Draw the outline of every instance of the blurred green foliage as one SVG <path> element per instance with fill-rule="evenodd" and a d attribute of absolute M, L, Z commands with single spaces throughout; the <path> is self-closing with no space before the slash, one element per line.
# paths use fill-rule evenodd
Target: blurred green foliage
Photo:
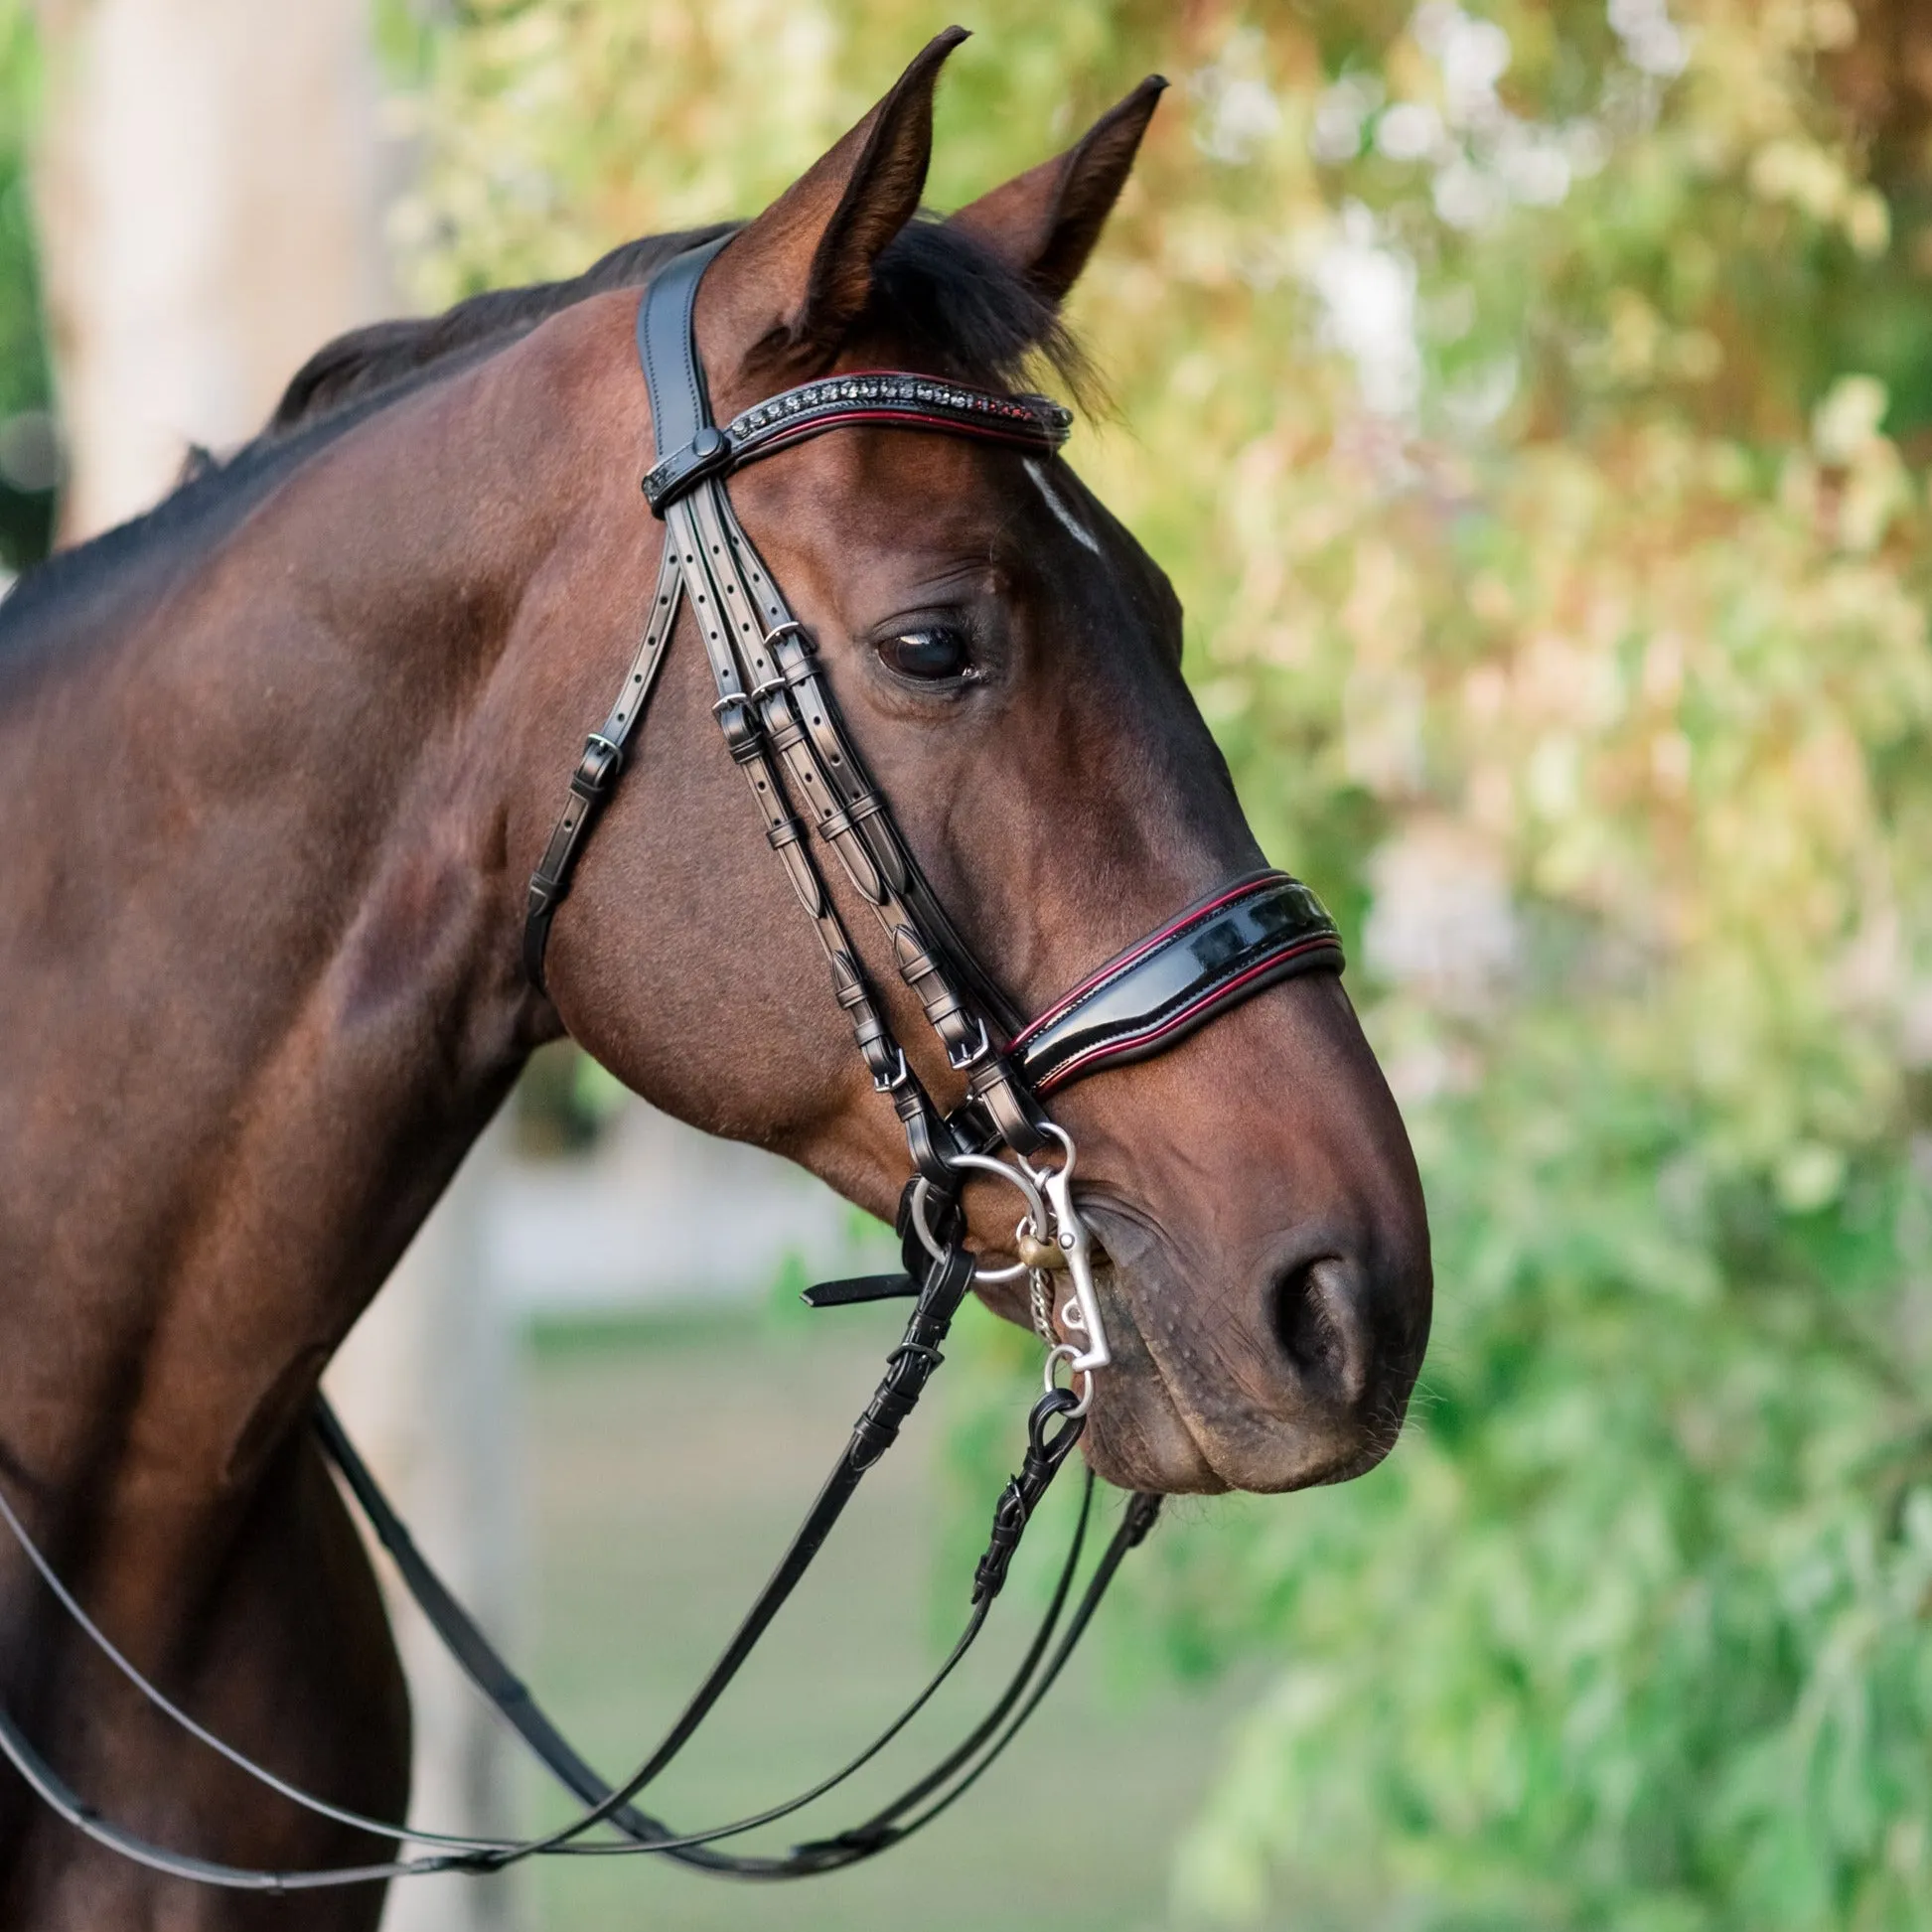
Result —
<path fill-rule="evenodd" d="M 1083 432 L 1073 457 L 1174 574 L 1189 609 L 1192 675 L 1270 853 L 1314 880 L 1351 929 L 1354 990 L 1412 1122 L 1432 1202 L 1440 1292 L 1437 1335 L 1410 1438 L 1377 1475 L 1330 1495 L 1206 1512 L 1157 1538 L 1135 1583 L 1134 1637 L 1192 1671 L 1263 1645 L 1284 1660 L 1185 1843 L 1176 1884 L 1189 1911 L 1373 1927 L 1607 1927 L 1662 1932 L 1917 1927 L 1932 1918 L 1932 764 L 1925 453 L 1932 433 L 1932 25 L 1904 0 L 1674 0 L 1024 5 L 985 0 L 944 86 L 933 200 L 951 206 L 1037 159 L 1152 67 L 1179 79 L 1076 309 L 1118 397 L 1121 426 Z M 598 0 L 474 0 L 418 94 L 431 166 L 400 226 L 430 298 L 575 266 L 625 235 L 754 210 L 865 108 L 943 16 L 903 0 L 719 0 L 700 10 Z"/>
<path fill-rule="evenodd" d="M 0 0 L 0 440 L 12 435 L 45 440 L 51 385 L 41 319 L 33 226 L 26 170 L 28 141 L 38 92 L 38 66 L 28 0 Z M 16 489 L 6 472 L 12 467 L 0 459 L 0 573 L 20 570 L 43 554 L 52 538 L 53 491 Z"/>

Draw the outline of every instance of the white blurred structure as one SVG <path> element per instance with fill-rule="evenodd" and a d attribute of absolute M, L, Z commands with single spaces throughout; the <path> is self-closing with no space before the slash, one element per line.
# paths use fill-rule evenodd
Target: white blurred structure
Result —
<path fill-rule="evenodd" d="M 73 540 L 144 511 L 178 475 L 191 443 L 221 450 L 258 429 L 286 380 L 321 342 L 393 306 L 379 224 L 384 175 L 393 164 L 377 139 L 378 78 L 369 44 L 370 0 L 41 0 L 50 91 L 35 175 L 48 304 L 71 466 L 62 529 Z"/>
<path fill-rule="evenodd" d="M 789 1277 L 823 1278 L 896 1266 L 896 1246 L 888 1234 L 796 1166 L 758 1149 L 708 1138 L 635 1100 L 626 1105 L 590 1154 L 561 1161 L 502 1161 L 481 1212 L 488 1286 L 500 1305 L 524 1318 L 571 1317 L 674 1304 L 761 1296 Z"/>
<path fill-rule="evenodd" d="M 520 1527 L 514 1332 L 492 1290 L 484 1244 L 486 1206 L 501 1165 L 502 1129 L 494 1129 L 480 1142 L 328 1371 L 326 1386 L 350 1432 L 446 1583 L 481 1617 L 491 1636 L 514 1656 Z M 497 1718 L 448 1658 L 433 1631 L 379 1556 L 377 1560 L 411 1694 L 415 1744 L 410 1817 L 430 1830 L 494 1834 L 514 1832 L 518 1824 L 509 1747 Z M 383 1932 L 499 1932 L 520 1922 L 520 1873 L 488 1883 L 451 1877 L 411 1880 L 391 1886 Z"/>

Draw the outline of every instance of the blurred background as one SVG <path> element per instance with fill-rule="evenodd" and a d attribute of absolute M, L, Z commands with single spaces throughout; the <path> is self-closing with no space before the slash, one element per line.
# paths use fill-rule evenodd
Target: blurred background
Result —
<path fill-rule="evenodd" d="M 1090 1658 L 1001 1773 L 917 1849 L 820 1888 L 749 1893 L 625 1864 L 397 1897 L 389 1926 L 980 1926 L 1884 1932 L 1932 1922 L 1932 14 L 1906 0 L 978 0 L 943 86 L 931 200 L 950 208 L 1059 147 L 1150 69 L 1177 81 L 1074 311 L 1115 402 L 1070 456 L 1172 573 L 1187 605 L 1189 669 L 1270 857 L 1312 880 L 1348 931 L 1352 988 L 1416 1136 L 1434 1220 L 1439 1312 L 1414 1421 L 1385 1468 L 1332 1493 L 1180 1509 L 1130 1572 Z M 0 0 L 0 557 L 12 569 L 152 502 L 192 455 L 245 438 L 308 350 L 355 321 L 577 268 L 628 235 L 756 211 L 864 109 L 948 14 L 909 0 Z M 681 1134 L 566 1054 L 544 1056 L 341 1364 L 342 1392 L 434 1551 L 610 1767 L 629 1760 L 703 1665 L 865 1393 L 892 1314 L 796 1315 L 795 1287 L 874 1251 L 878 1236 L 799 1176 Z M 968 1322 L 936 1419 L 815 1581 L 794 1633 L 666 1804 L 687 1820 L 769 1797 L 878 1719 L 953 1626 L 965 1554 L 1010 1451 L 1024 1339 Z M 420 1816 L 530 1823 L 546 1805 L 404 1623 L 422 1729 Z"/>

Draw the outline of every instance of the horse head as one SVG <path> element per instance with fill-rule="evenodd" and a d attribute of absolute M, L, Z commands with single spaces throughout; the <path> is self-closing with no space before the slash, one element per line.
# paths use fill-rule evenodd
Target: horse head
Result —
<path fill-rule="evenodd" d="M 814 648 L 817 669 L 949 922 L 1017 1014 L 1039 1013 L 1096 966 L 1263 863 L 1224 763 L 1181 676 L 1181 608 L 1162 570 L 1058 456 L 860 424 L 795 445 L 731 479 L 731 506 Z M 1280 1490 L 1346 1478 L 1373 1466 L 1395 1441 L 1426 1339 L 1431 1287 L 1424 1210 L 1408 1137 L 1336 971 L 1271 983 L 1157 1057 L 1109 1069 L 1053 1103 L 1079 1150 L 1078 1195 L 1106 1250 L 1098 1285 L 1115 1360 L 1099 1382 L 1086 1446 L 1111 1481 L 1158 1491 Z M 699 1126 L 779 1148 L 872 1211 L 890 1216 L 909 1173 L 898 1122 L 856 1054 L 814 941 L 707 715 L 717 702 L 685 613 L 625 777 L 554 927 L 537 1025 L 562 1026 L 637 1091 Z M 1162 83 L 1145 82 L 1069 149 L 943 222 L 921 215 L 937 73 L 957 34 L 934 41 L 881 103 L 712 259 L 695 299 L 695 338 L 719 422 L 794 383 L 884 369 L 1006 387 L 1030 359 L 1074 361 L 1059 313 L 1125 180 Z M 529 797 L 512 811 L 512 849 L 540 850 L 563 749 L 618 666 L 608 624 L 573 626 L 559 594 L 513 659 L 543 666 L 527 704 Z M 950 1103 L 964 1090 L 863 905 L 851 905 L 864 972 L 925 1088 Z M 635 365 L 612 350 L 636 297 L 585 303 L 604 362 L 578 399 L 632 436 L 644 430 Z M 993 1263 L 1014 1250 L 1013 1197 L 982 1177 L 966 1194 L 972 1237 Z M 609 572 L 613 520 L 600 520 L 574 568 Z M 1002 1315 L 1027 1320 L 1023 1285 L 982 1290 Z M 628 559 L 617 572 L 635 615 L 642 578 Z M 624 548 L 655 549 L 640 510 Z"/>

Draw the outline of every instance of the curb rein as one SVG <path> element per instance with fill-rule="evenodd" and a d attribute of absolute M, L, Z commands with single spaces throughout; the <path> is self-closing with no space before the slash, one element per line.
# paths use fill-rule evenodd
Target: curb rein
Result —
<path fill-rule="evenodd" d="M 819 1284 L 805 1299 L 821 1307 L 906 1295 L 915 1305 L 873 1397 L 799 1531 L 721 1656 L 656 1750 L 621 1786 L 610 1787 L 574 1749 L 428 1563 L 323 1400 L 315 1419 L 323 1448 L 450 1654 L 532 1752 L 586 1808 L 556 1831 L 520 1842 L 414 1831 L 324 1803 L 258 1766 L 177 1709 L 126 1660 L 60 1580 L 3 1495 L 0 1516 L 81 1632 L 163 1712 L 244 1772 L 314 1813 L 432 1854 L 356 1866 L 274 1873 L 219 1864 L 153 1846 L 103 1819 L 72 1791 L 0 1709 L 0 1749 L 47 1804 L 97 1843 L 168 1875 L 276 1894 L 441 1871 L 494 1871 L 535 1855 L 661 1855 L 723 1876 L 792 1879 L 875 1857 L 941 1815 L 992 1764 L 1056 1679 L 1126 1555 L 1152 1529 L 1160 1498 L 1136 1492 L 1062 1631 L 1090 1519 L 1095 1478 L 1088 1472 L 1076 1529 L 1040 1627 L 991 1711 L 926 1776 L 852 1830 L 768 1858 L 718 1852 L 714 1842 L 776 1822 L 831 1791 L 879 1753 L 933 1697 L 978 1636 L 1033 1511 L 1079 1440 L 1110 1349 L 1094 1280 L 1091 1240 L 1074 1198 L 1075 1142 L 1043 1110 L 1043 1096 L 1097 1070 L 1157 1054 L 1264 987 L 1301 971 L 1342 967 L 1337 931 L 1310 890 L 1281 872 L 1252 873 L 1194 903 L 1026 1024 L 963 941 L 918 867 L 845 729 L 813 648 L 738 521 L 724 484 L 733 469 L 837 427 L 878 426 L 960 435 L 1051 457 L 1065 443 L 1072 415 L 1046 396 L 997 394 L 912 372 L 870 372 L 810 381 L 748 409 L 721 430 L 713 422 L 692 323 L 698 284 L 729 232 L 673 258 L 644 291 L 636 334 L 660 453 L 642 488 L 667 536 L 645 633 L 608 717 L 587 739 L 560 816 L 529 885 L 522 950 L 526 975 L 541 990 L 547 935 L 585 841 L 617 783 L 684 601 L 688 599 L 718 691 L 714 714 L 820 945 L 872 1081 L 902 1121 L 914 1170 L 897 1215 L 904 1273 Z M 1021 1466 L 999 1497 L 962 1635 L 929 1683 L 891 1724 L 841 1769 L 787 1803 L 703 1832 L 679 1834 L 632 1804 L 693 1736 L 807 1570 L 863 1477 L 895 1440 L 937 1367 L 952 1318 L 972 1286 L 1025 1278 L 1047 1356 Z M 883 925 L 897 966 L 967 1090 L 964 1104 L 942 1114 L 893 1038 L 807 837 L 806 816 Z M 1006 1181 L 1023 1199 L 1014 1265 L 983 1268 L 966 1245 L 962 1188 L 975 1174 Z M 1050 1281 L 1063 1273 L 1068 1290 L 1056 1309 Z M 602 1825 L 622 1836 L 586 1841 Z"/>

